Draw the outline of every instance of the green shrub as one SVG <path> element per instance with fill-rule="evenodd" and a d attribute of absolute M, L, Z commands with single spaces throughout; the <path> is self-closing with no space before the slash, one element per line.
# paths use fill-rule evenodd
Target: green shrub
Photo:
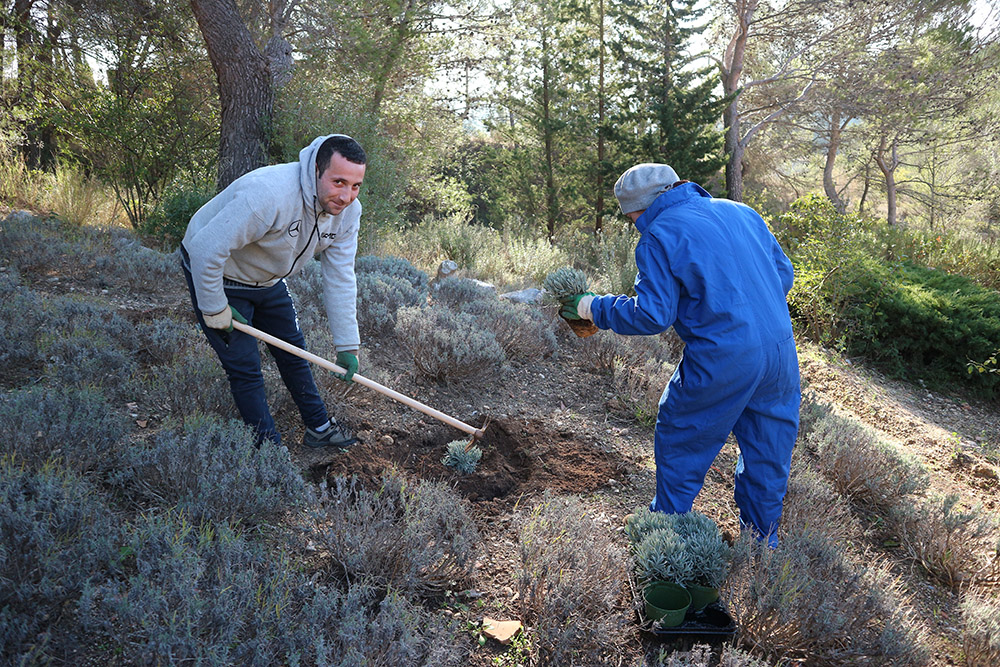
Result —
<path fill-rule="evenodd" d="M 57 624 L 57 620 L 72 610 L 73 604 L 88 586 L 105 575 L 117 552 L 117 528 L 112 515 L 89 484 L 77 476 L 49 465 L 33 471 L 26 468 L 15 457 L 3 456 L 0 460 L 0 601 L 0 657 L 12 664 L 46 664 L 45 653 L 51 653 L 49 658 L 79 646 L 81 641 L 72 625 L 67 628 Z"/>
<path fill-rule="evenodd" d="M 7 394 L 0 405 L 0 433 L 4 434 L 0 442 L 0 454 L 15 455 L 35 470 L 51 459 L 59 459 L 64 467 L 79 472 L 91 470 L 100 459 L 106 456 L 126 432 L 126 423 L 120 411 L 112 409 L 99 392 L 89 388 L 50 388 L 37 386 Z"/>
<path fill-rule="evenodd" d="M 1000 391 L 1000 376 L 993 374 L 968 374 L 968 361 L 985 359 L 995 352 L 1000 335 L 1000 295 L 995 290 L 979 287 L 966 278 L 903 263 L 892 274 L 897 286 L 879 303 L 873 318 L 874 339 L 853 341 L 851 349 L 883 364 L 890 370 L 904 377 L 922 377 L 936 382 L 965 381 L 972 388 L 990 396 Z"/>
<path fill-rule="evenodd" d="M 899 377 L 922 378 L 935 383 L 961 383 L 988 397 L 1000 392 L 1000 376 L 994 373 L 969 374 L 968 361 L 983 361 L 996 351 L 1000 333 L 1000 295 L 991 287 L 1000 281 L 1000 272 L 991 279 L 976 273 L 984 287 L 975 284 L 970 278 L 949 274 L 939 268 L 918 265 L 922 260 L 958 271 L 958 267 L 945 261 L 950 253 L 934 251 L 934 261 L 911 231 L 887 229 L 885 225 L 854 215 L 839 215 L 824 197 L 812 196 L 800 199 L 773 221 L 775 234 L 792 259 L 797 277 L 788 298 L 792 316 L 812 339 L 825 344 L 841 346 L 852 354 L 865 356 Z M 995 250 L 980 256 L 982 262 L 1000 266 Z"/>
<path fill-rule="evenodd" d="M 113 484 L 147 501 L 176 506 L 195 519 L 234 520 L 251 523 L 281 514 L 305 501 L 305 484 L 291 460 L 287 449 L 265 442 L 257 449 L 254 431 L 240 421 L 195 415 L 186 418 L 181 428 L 159 430 L 146 441 L 121 450 L 108 467 L 106 477 Z"/>
<path fill-rule="evenodd" d="M 519 596 L 520 618 L 530 630 L 529 642 L 534 660 L 531 664 L 548 665 L 583 664 L 604 664 L 619 657 L 623 648 L 625 616 L 621 607 L 621 594 L 625 581 L 625 554 L 614 542 L 608 528 L 599 521 L 579 498 L 547 496 L 527 514 L 521 525 L 518 535 L 519 562 L 517 585 Z"/>
<path fill-rule="evenodd" d="M 472 315 L 454 312 L 441 306 L 400 308 L 397 315 L 396 336 L 409 349 L 419 372 L 428 377 L 441 382 L 452 382 L 472 377 L 484 379 L 496 374 L 505 360 L 505 355 L 494 334 L 479 323 Z"/>
<path fill-rule="evenodd" d="M 385 476 L 379 489 L 372 491 L 363 488 L 357 479 L 334 478 L 329 488 L 324 484 L 319 506 L 316 510 L 314 540 L 328 553 L 331 567 L 349 581 L 364 578 L 382 590 L 393 589 L 438 599 L 448 591 L 464 590 L 470 584 L 479 548 L 479 534 L 463 500 L 445 485 L 424 481 L 411 486 L 394 476 Z"/>
<path fill-rule="evenodd" d="M 206 184 L 199 185 L 181 184 L 167 190 L 148 217 L 140 223 L 139 230 L 142 234 L 155 238 L 163 247 L 172 251 L 179 247 L 191 219 L 198 210 L 214 196 L 214 188 Z"/>

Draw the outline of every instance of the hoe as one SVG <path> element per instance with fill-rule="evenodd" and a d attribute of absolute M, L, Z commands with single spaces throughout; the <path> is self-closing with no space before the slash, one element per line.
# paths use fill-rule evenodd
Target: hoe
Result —
<path fill-rule="evenodd" d="M 355 373 L 353 381 L 376 391 L 416 410 L 469 434 L 473 437 L 465 447 L 465 451 L 469 451 L 476 441 L 483 437 L 485 427 L 478 429 L 412 398 L 395 391 L 377 382 Z M 234 320 L 231 325 L 236 329 L 276 347 L 336 373 L 346 373 L 345 369 L 324 358 L 293 345 L 253 327 Z"/>

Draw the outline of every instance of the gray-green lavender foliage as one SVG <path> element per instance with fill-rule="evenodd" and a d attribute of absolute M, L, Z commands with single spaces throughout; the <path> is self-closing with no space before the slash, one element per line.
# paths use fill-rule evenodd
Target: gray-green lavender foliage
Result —
<path fill-rule="evenodd" d="M 544 290 L 559 300 L 567 297 L 589 291 L 589 280 L 583 272 L 577 269 L 569 267 L 565 267 L 549 273 L 543 283 Z"/>
<path fill-rule="evenodd" d="M 480 546 L 479 535 L 464 500 L 443 483 L 421 482 L 411 485 L 396 475 L 387 475 L 379 488 L 368 489 L 357 479 L 333 478 L 329 487 L 324 483 L 315 516 L 313 540 L 327 552 L 337 571 L 347 580 L 366 579 L 381 590 L 394 589 L 429 597 L 441 597 L 446 590 L 462 590 L 470 584 Z"/>
<path fill-rule="evenodd" d="M 652 581 L 666 581 L 680 583 L 691 581 L 694 570 L 693 556 L 687 549 L 687 545 L 673 530 L 661 530 L 649 532 L 633 549 L 636 573 L 641 583 L 645 584 Z"/>
<path fill-rule="evenodd" d="M 148 440 L 120 450 L 107 473 L 108 482 L 143 500 L 174 505 L 197 520 L 235 520 L 251 523 L 280 514 L 305 501 L 305 482 L 292 462 L 287 448 L 264 442 L 258 449 L 252 429 L 240 421 L 196 414 L 185 419 L 182 427 L 160 430 Z"/>
<path fill-rule="evenodd" d="M 650 533 L 657 530 L 667 530 L 672 531 L 677 515 L 669 515 L 662 512 L 654 512 L 645 507 L 637 509 L 626 518 L 624 531 L 631 544 L 635 546 Z"/>
<path fill-rule="evenodd" d="M 0 403 L 0 454 L 12 454 L 32 468 L 38 468 L 48 460 L 59 459 L 65 467 L 80 472 L 92 470 L 101 459 L 109 455 L 110 451 L 126 432 L 126 423 L 121 411 L 113 408 L 99 391 L 89 388 L 50 387 L 36 386 L 26 389 L 16 390 L 6 395 Z"/>
<path fill-rule="evenodd" d="M 398 338 L 410 351 L 417 369 L 425 376 L 446 383 L 472 377 L 484 379 L 496 374 L 507 359 L 493 332 L 486 329 L 471 315 L 454 311 L 442 306 L 400 308 L 397 315 L 396 332 Z"/>
<path fill-rule="evenodd" d="M 447 466 L 455 469 L 464 474 L 469 474 L 474 473 L 483 454 L 482 449 L 474 445 L 466 449 L 467 442 L 461 440 L 456 440 L 448 443 L 445 455 L 441 461 Z"/>

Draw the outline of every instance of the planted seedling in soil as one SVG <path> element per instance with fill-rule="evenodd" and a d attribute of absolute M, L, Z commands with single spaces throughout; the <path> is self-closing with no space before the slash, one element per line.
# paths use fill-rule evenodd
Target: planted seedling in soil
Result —
<path fill-rule="evenodd" d="M 462 440 L 456 440 L 448 443 L 446 453 L 442 460 L 445 465 L 455 469 L 464 474 L 470 474 L 474 473 L 483 453 L 480 447 L 474 445 L 466 449 L 467 442 Z"/>

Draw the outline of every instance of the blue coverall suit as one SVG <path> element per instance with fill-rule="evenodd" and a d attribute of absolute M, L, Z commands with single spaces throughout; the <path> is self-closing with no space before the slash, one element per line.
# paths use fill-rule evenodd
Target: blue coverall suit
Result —
<path fill-rule="evenodd" d="M 707 472 L 731 431 L 735 434 L 741 451 L 735 481 L 735 498 L 742 523 L 774 545 L 798 429 L 801 392 L 797 358 L 786 298 L 793 281 L 793 267 L 760 216 L 749 206 L 712 197 L 697 184 L 684 183 L 660 195 L 634 223 L 641 234 L 635 253 L 638 270 L 634 297 L 608 295 L 594 298 L 590 307 L 594 325 L 626 335 L 656 335 L 673 326 L 686 345 L 682 359 L 661 397 L 655 430 L 656 494 L 650 509 L 672 514 L 690 511 Z"/>

